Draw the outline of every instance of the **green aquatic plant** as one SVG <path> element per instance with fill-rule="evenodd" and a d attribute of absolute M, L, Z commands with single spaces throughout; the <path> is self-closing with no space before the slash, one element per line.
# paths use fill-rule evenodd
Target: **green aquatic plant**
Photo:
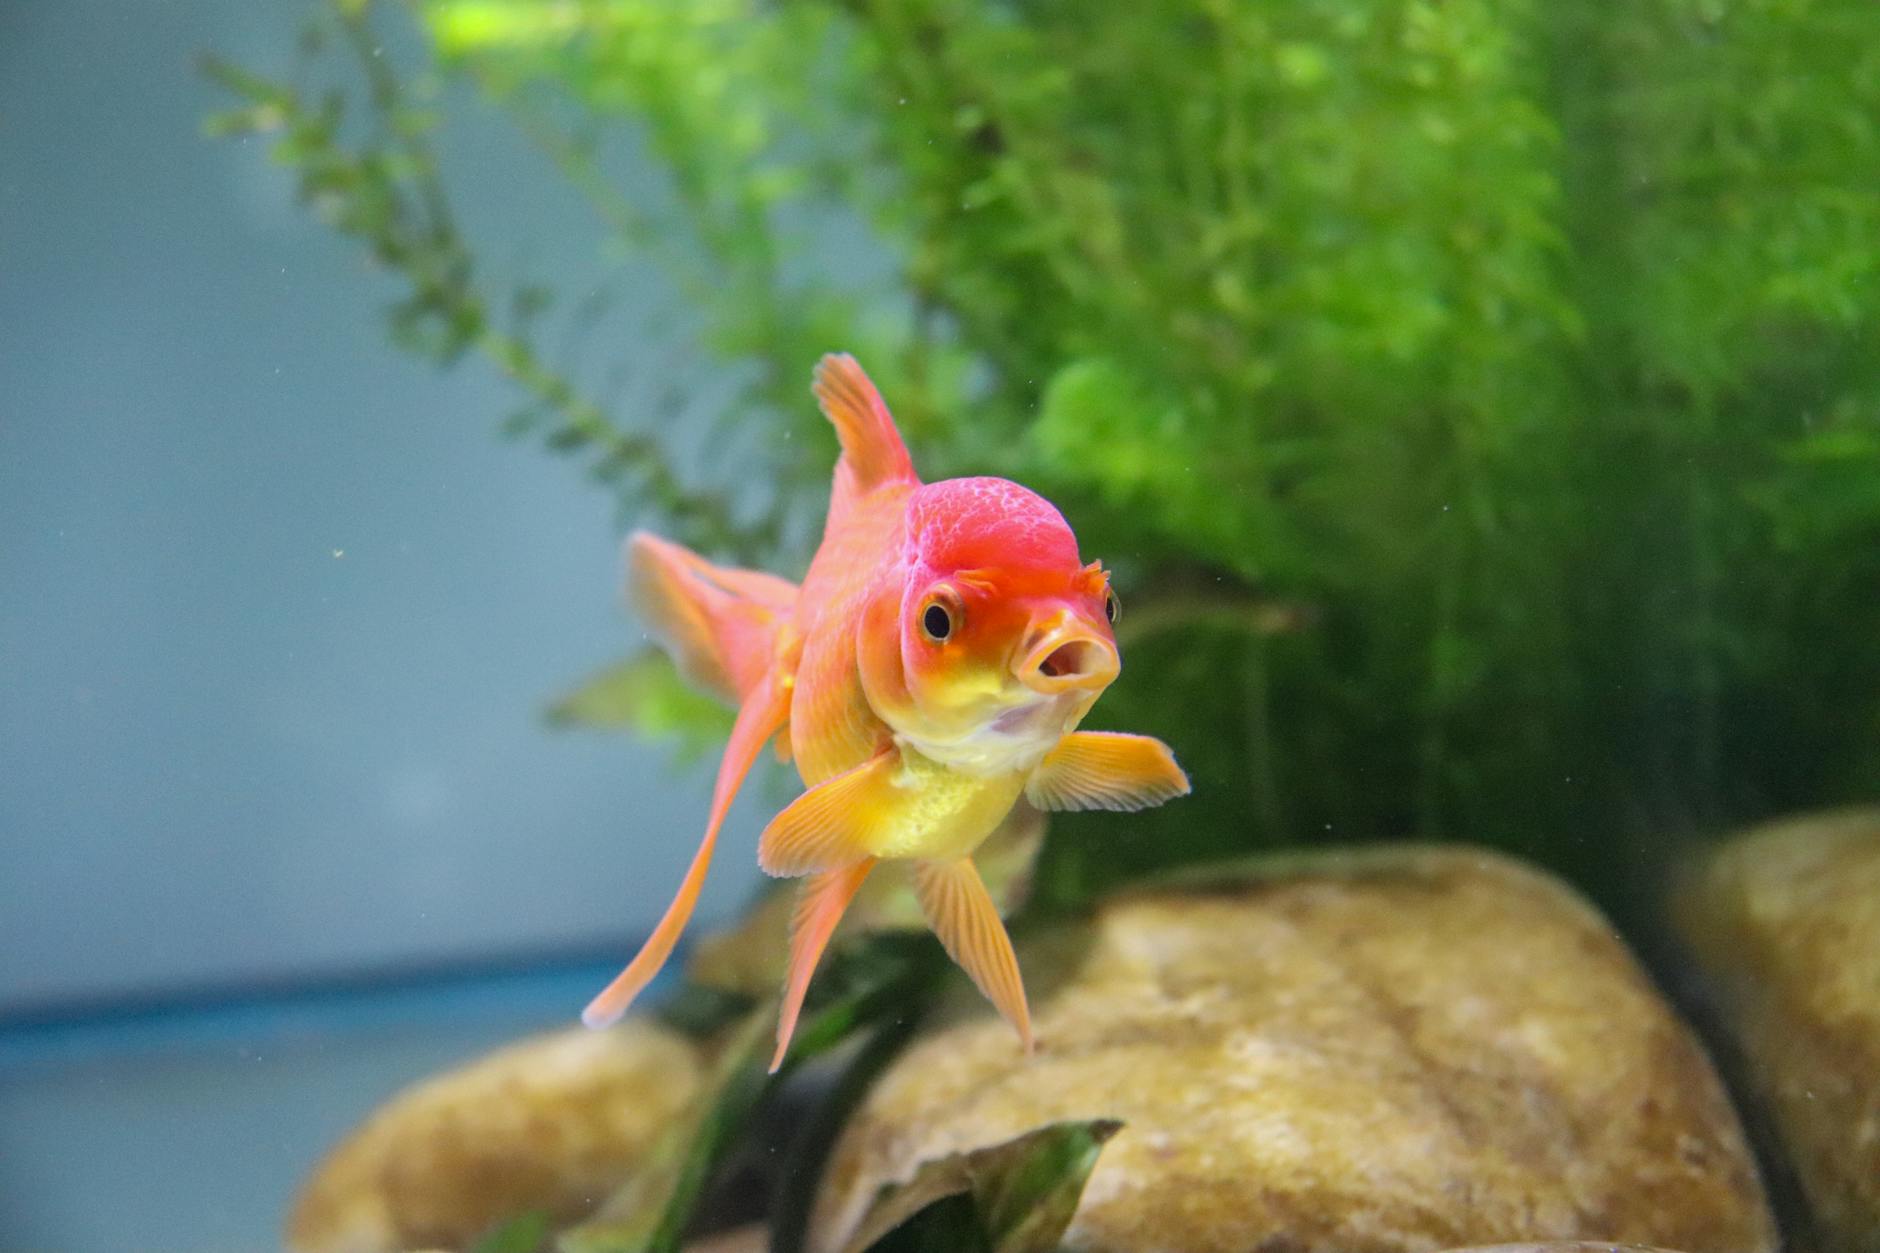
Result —
<path fill-rule="evenodd" d="M 326 93 L 215 66 L 242 101 L 216 128 L 271 132 L 313 210 L 366 245 L 408 288 L 391 315 L 399 340 L 444 362 L 479 352 L 513 377 L 527 401 L 510 425 L 586 462 L 633 514 L 719 556 L 801 561 L 832 451 L 803 389 L 817 354 L 847 347 L 874 371 L 929 467 L 1019 476 L 1060 502 L 1145 610 L 1126 680 L 1099 713 L 1176 739 L 1200 784 L 1193 803 L 1143 818 L 1153 838 L 1055 847 L 1053 881 L 1069 897 L 1152 866 L 1260 845 L 1414 835 L 1478 839 L 1540 855 L 1593 885 L 1638 836 L 1874 793 L 1880 775 L 1880 296 L 1880 13 L 1861 0 L 1651 0 L 1643 5 L 1362 2 L 1023 5 L 434 0 L 392 12 L 345 0 L 323 16 L 307 65 L 357 76 Z M 682 472 L 662 430 L 675 409 L 611 413 L 541 349 L 548 294 L 530 283 L 503 290 L 453 216 L 437 134 L 468 88 L 510 114 L 592 209 L 596 249 L 650 262 L 696 313 L 702 338 L 737 373 L 719 415 L 763 432 L 735 463 Z M 623 149 L 657 169 L 657 180 L 616 177 Z M 408 26 L 422 47 L 387 58 L 382 40 Z"/>
<path fill-rule="evenodd" d="M 238 102 L 213 129 L 271 135 L 310 209 L 366 247 L 404 288 L 390 318 L 399 342 L 444 364 L 479 355 L 514 379 L 522 402 L 507 428 L 582 461 L 632 517 L 716 556 L 798 571 L 812 541 L 835 448 L 806 391 L 818 355 L 848 349 L 875 375 L 929 474 L 1003 473 L 1054 498 L 1124 586 L 1126 673 L 1095 718 L 1167 739 L 1195 777 L 1191 800 L 1138 816 L 1127 836 L 1055 822 L 1036 899 L 1060 908 L 1150 871 L 1258 848 L 1401 837 L 1471 839 L 1540 857 L 1606 900 L 1671 837 L 1880 792 L 1880 99 L 1880 9 L 1867 0 L 1344 0 L 1037 3 L 573 0 L 332 0 L 288 81 L 210 64 Z M 703 409 L 661 391 L 637 407 L 609 402 L 607 381 L 548 347 L 601 317 L 587 296 L 508 277 L 490 260 L 515 240 L 469 237 L 439 153 L 456 112 L 496 108 L 539 148 L 556 184 L 591 210 L 594 249 L 632 296 L 671 293 L 724 381 Z M 563 718 L 641 725 L 696 745 L 714 716 L 637 660 L 556 707 Z M 742 436 L 709 460 L 683 451 L 681 415 Z"/>
<path fill-rule="evenodd" d="M 1599 866 L 1636 835 L 1873 793 L 1880 771 L 1880 235 L 1880 39 L 1880 12 L 1858 0 L 1748 4 L 1426 4 L 971 6 L 436 0 L 391 14 L 347 0 L 316 23 L 312 67 L 352 62 L 356 83 L 319 93 L 214 63 L 214 75 L 244 100 L 215 130 L 270 132 L 313 211 L 364 243 L 409 289 L 390 316 L 399 341 L 444 362 L 478 351 L 526 395 L 510 427 L 584 459 L 631 513 L 713 553 L 789 565 L 820 502 L 832 448 L 802 389 L 823 349 L 854 349 L 877 375 L 928 466 L 1016 475 L 1058 500 L 1144 604 L 1127 680 L 1099 712 L 1178 740 L 1199 781 L 1197 801 L 1142 819 L 1155 836 L 1094 852 L 1061 840 L 1053 879 L 1068 897 L 1159 863 L 1278 843 L 1442 834 L 1523 848 L 1600 885 Z M 549 292 L 498 289 L 452 214 L 435 138 L 464 84 L 509 112 L 594 210 L 595 245 L 655 263 L 739 379 L 719 410 L 764 432 L 740 465 L 683 472 L 661 436 L 667 410 L 610 414 L 540 348 Z M 423 42 L 416 75 L 400 80 L 379 28 L 409 18 Z M 663 176 L 625 185 L 608 172 L 623 146 Z"/>

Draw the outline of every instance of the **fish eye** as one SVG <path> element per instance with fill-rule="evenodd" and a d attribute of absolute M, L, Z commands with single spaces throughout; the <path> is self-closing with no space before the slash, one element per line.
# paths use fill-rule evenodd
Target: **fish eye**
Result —
<path fill-rule="evenodd" d="M 928 604 L 921 616 L 921 627 L 924 635 L 932 642 L 939 643 L 946 641 L 956 630 L 954 615 L 945 604 L 935 601 Z"/>
<path fill-rule="evenodd" d="M 1105 615 L 1109 623 L 1113 625 L 1119 620 L 1121 612 L 1120 600 L 1114 591 L 1106 588 L 1105 601 Z"/>

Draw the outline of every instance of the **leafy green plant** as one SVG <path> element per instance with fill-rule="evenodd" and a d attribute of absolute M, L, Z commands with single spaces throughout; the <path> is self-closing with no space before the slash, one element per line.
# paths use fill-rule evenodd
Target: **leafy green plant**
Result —
<path fill-rule="evenodd" d="M 1640 835 L 1871 794 L 1880 780 L 1880 359 L 1879 14 L 1862 0 L 1652 0 L 1639 6 L 1307 0 L 1284 6 L 1021 5 L 432 0 L 401 9 L 344 0 L 320 18 L 301 77 L 356 75 L 325 93 L 213 65 L 240 103 L 214 129 L 270 133 L 309 205 L 407 283 L 391 318 L 399 341 L 444 362 L 478 352 L 514 377 L 526 403 L 510 425 L 586 462 L 633 514 L 720 556 L 800 565 L 824 491 L 832 445 L 803 395 L 810 364 L 825 349 L 855 350 L 880 380 L 930 476 L 969 470 L 1022 477 L 1056 499 L 1156 623 L 1098 716 L 1170 737 L 1198 777 L 1196 797 L 1099 844 L 1070 821 L 1050 853 L 1047 897 L 1066 901 L 1159 864 L 1272 844 L 1414 835 L 1478 839 L 1542 856 L 1600 890 Z M 681 473 L 653 414 L 605 413 L 539 347 L 545 293 L 497 290 L 456 221 L 435 151 L 452 84 L 468 85 L 512 115 L 594 208 L 596 246 L 660 266 L 736 379 L 721 409 L 764 433 L 750 463 Z M 423 41 L 407 80 L 382 53 L 386 26 Z M 613 177 L 626 146 L 658 168 L 653 185 Z"/>

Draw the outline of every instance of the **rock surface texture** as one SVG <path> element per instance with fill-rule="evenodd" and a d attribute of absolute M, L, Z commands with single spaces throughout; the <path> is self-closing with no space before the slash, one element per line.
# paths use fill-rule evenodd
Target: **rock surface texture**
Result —
<path fill-rule="evenodd" d="M 377 1253 L 427 1247 L 465 1248 L 493 1224 L 520 1213 L 540 1211 L 563 1223 L 586 1216 L 632 1175 L 663 1127 L 684 1109 L 704 1079 L 705 1065 L 687 1038 L 655 1024 L 633 1021 L 607 1031 L 570 1030 L 522 1041 L 462 1068 L 425 1081 L 392 1099 L 329 1155 L 305 1185 L 287 1222 L 287 1245 L 295 1253 Z"/>
<path fill-rule="evenodd" d="M 1681 927 L 1710 976 L 1747 1064 L 1748 1075 L 1770 1112 L 1785 1154 L 1811 1212 L 1813 1244 L 1836 1253 L 1880 1250 L 1880 809 L 1796 819 L 1747 833 L 1714 855 L 1678 903 Z"/>
<path fill-rule="evenodd" d="M 1025 936 L 1020 953 L 1032 991 L 1039 1050 L 1023 1058 L 1008 1028 L 963 996 L 881 1078 L 844 1132 L 826 1172 L 811 1229 L 811 1248 L 835 1253 L 881 1185 L 909 1177 L 922 1161 L 1006 1140 L 1052 1120 L 1115 1117 L 1126 1123 L 1099 1159 L 1064 1242 L 1079 1253 L 1180 1249 L 1192 1253 L 1404 1250 L 1528 1240 L 1617 1240 L 1703 1253 L 1752 1253 L 1777 1246 L 1754 1166 L 1710 1063 L 1598 914 L 1551 878 L 1474 849 L 1406 849 L 1291 859 L 1259 872 L 1112 897 L 1086 922 Z"/>

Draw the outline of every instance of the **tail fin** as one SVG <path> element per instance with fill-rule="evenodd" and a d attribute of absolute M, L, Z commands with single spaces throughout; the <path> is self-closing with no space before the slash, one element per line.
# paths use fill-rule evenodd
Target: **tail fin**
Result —
<path fill-rule="evenodd" d="M 631 964 L 582 1012 L 588 1026 L 602 1027 L 616 1020 L 665 963 L 691 916 L 711 862 L 718 833 L 737 790 L 764 744 L 788 722 L 789 693 L 776 668 L 778 636 L 791 621 L 798 590 L 790 582 L 761 572 L 717 567 L 681 546 L 638 531 L 628 541 L 632 599 L 688 678 L 740 707 L 740 711 L 720 764 L 705 834 L 669 908 Z"/>
<path fill-rule="evenodd" d="M 828 354 L 817 363 L 812 389 L 823 411 L 836 428 L 843 455 L 837 465 L 831 515 L 854 496 L 887 482 L 918 482 L 909 454 L 888 410 L 873 383 L 853 357 L 846 354 Z"/>
<path fill-rule="evenodd" d="M 665 963 L 693 912 L 713 855 L 716 838 L 738 789 L 765 742 L 783 725 L 788 713 L 788 693 L 771 674 L 764 675 L 746 697 L 719 768 L 706 831 L 673 901 L 650 937 L 630 963 L 582 1012 L 583 1023 L 591 1027 L 604 1027 L 616 1021 Z"/>
<path fill-rule="evenodd" d="M 688 679 L 733 704 L 742 703 L 774 663 L 777 636 L 793 614 L 798 588 L 786 580 L 763 572 L 715 566 L 684 547 L 642 531 L 632 534 L 627 542 L 630 598 Z"/>

